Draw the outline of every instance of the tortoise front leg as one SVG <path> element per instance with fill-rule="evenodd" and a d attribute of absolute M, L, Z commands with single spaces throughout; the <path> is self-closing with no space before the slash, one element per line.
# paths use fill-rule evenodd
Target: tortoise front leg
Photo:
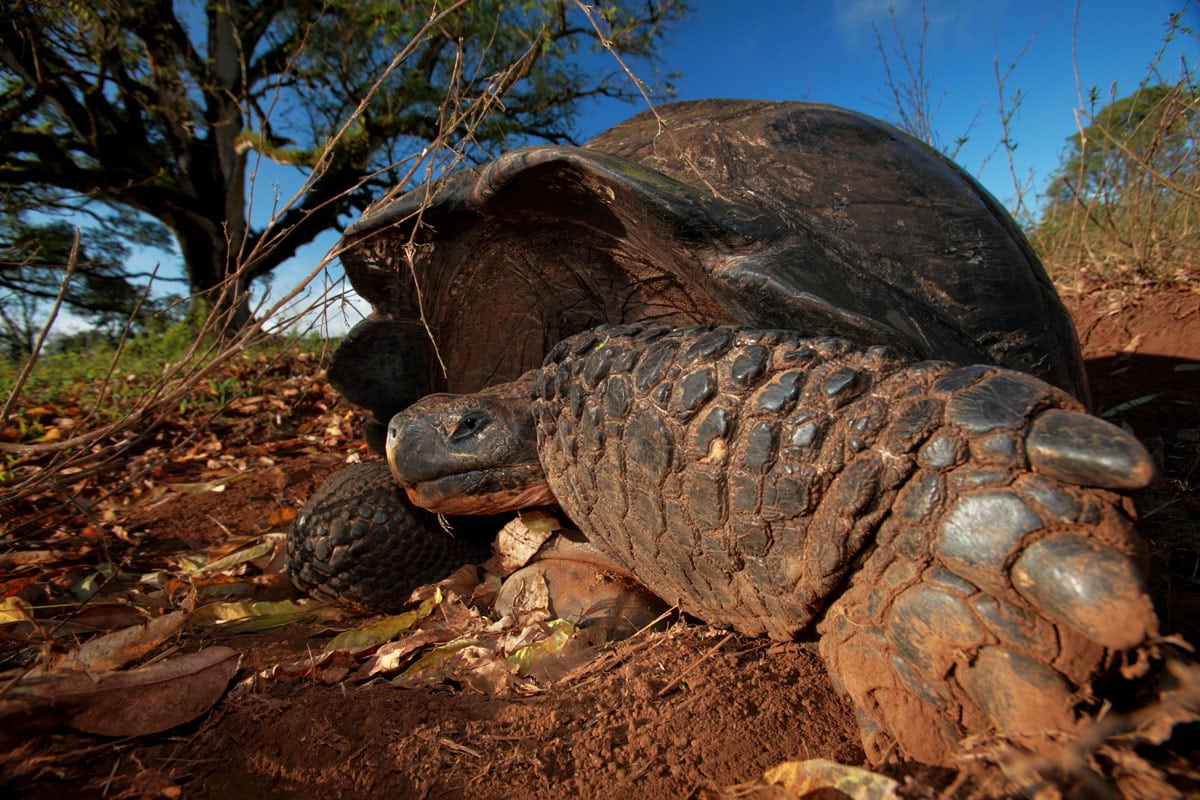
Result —
<path fill-rule="evenodd" d="M 858 713 L 864 746 L 872 760 L 882 759 L 896 745 L 903 755 L 932 763 L 952 763 L 966 736 L 998 737 L 1030 752 L 1057 754 L 1098 705 L 1092 693 L 1095 680 L 1157 632 L 1157 620 L 1143 581 L 1144 544 L 1132 525 L 1132 502 L 1118 491 L 1145 485 L 1152 473 L 1149 456 L 1130 435 L 1096 418 L 1058 408 L 1005 417 L 1007 390 L 1033 383 L 1027 376 L 1000 371 L 956 396 L 994 394 L 1002 405 L 964 403 L 948 397 L 942 429 L 918 451 L 924 465 L 898 493 L 869 553 L 820 623 L 820 649 L 836 685 L 852 700 Z"/>
<path fill-rule="evenodd" d="M 296 585 L 315 597 L 375 611 L 391 611 L 403 608 L 415 587 L 443 579 L 462 565 L 481 562 L 491 555 L 489 540 L 467 534 L 452 535 L 442 528 L 434 514 L 412 505 L 393 478 L 385 462 L 368 462 L 347 467 L 329 477 L 294 520 L 287 537 L 287 569 Z"/>
<path fill-rule="evenodd" d="M 1153 476 L 1149 456 L 1131 435 L 1085 414 L 1069 395 L 1027 375 L 996 368 L 909 363 L 880 348 L 864 350 L 842 340 L 806 339 L 784 332 L 721 328 L 680 331 L 626 325 L 568 339 L 552 354 L 535 391 L 541 457 L 556 497 L 585 534 L 666 600 L 711 622 L 786 639 L 816 629 L 831 675 L 858 711 L 865 748 L 877 760 L 895 746 L 901 755 L 933 763 L 952 763 L 967 735 L 998 735 L 1030 751 L 1048 751 L 1082 719 L 1096 677 L 1157 632 L 1157 620 L 1142 582 L 1143 545 L 1131 522 L 1132 504 L 1124 492 L 1145 486 Z"/>

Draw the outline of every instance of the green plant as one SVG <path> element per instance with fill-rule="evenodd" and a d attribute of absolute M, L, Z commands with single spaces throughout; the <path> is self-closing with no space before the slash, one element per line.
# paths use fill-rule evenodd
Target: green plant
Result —
<path fill-rule="evenodd" d="M 1080 114 L 1079 131 L 1069 138 L 1065 157 L 1050 183 L 1040 219 L 1031 231 L 1031 239 L 1053 275 L 1061 279 L 1090 274 L 1108 282 L 1136 279 L 1171 280 L 1197 272 L 1200 267 L 1200 98 L 1193 67 L 1184 62 L 1177 78 L 1165 81 L 1154 66 L 1146 82 L 1128 95 L 1118 97 L 1115 83 L 1102 106 L 1102 94 L 1093 87 Z M 1170 19 L 1170 32 L 1164 45 L 1177 35 L 1190 34 L 1177 14 Z"/>

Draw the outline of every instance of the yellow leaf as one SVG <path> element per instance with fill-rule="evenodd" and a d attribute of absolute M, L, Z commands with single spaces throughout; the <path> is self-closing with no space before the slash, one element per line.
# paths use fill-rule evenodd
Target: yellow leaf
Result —
<path fill-rule="evenodd" d="M 360 629 L 344 631 L 333 638 L 322 651 L 322 655 L 340 651 L 346 651 L 355 654 L 365 651 L 391 640 L 401 633 L 413 627 L 416 623 L 429 616 L 443 598 L 440 587 L 415 610 L 397 615 L 391 616 Z"/>
<path fill-rule="evenodd" d="M 238 633 L 257 632 L 285 626 L 294 622 L 308 622 L 335 619 L 344 615 L 345 611 L 336 607 L 307 599 L 268 602 L 237 601 L 204 605 L 197 609 L 192 618 L 193 624 L 219 626 L 225 630 Z"/>
<path fill-rule="evenodd" d="M 555 619 L 546 623 L 551 629 L 551 635 L 544 639 L 533 644 L 520 647 L 507 657 L 508 661 L 517 665 L 519 676 L 525 677 L 540 658 L 559 652 L 564 647 L 576 630 L 576 626 L 567 620 Z"/>
<path fill-rule="evenodd" d="M 243 548 L 231 554 L 207 564 L 201 570 L 210 573 L 224 571 L 240 564 L 254 560 L 272 552 L 275 546 L 275 540 L 267 539 L 258 542 L 248 547 Z"/>
<path fill-rule="evenodd" d="M 32 609 L 28 602 L 21 598 L 13 596 L 0 599 L 0 625 L 22 622 L 34 623 Z"/>
<path fill-rule="evenodd" d="M 763 776 L 767 783 L 782 785 L 792 796 L 801 797 L 822 790 L 834 790 L 854 800 L 899 800 L 897 781 L 861 768 L 848 766 L 824 759 L 812 759 L 801 762 L 784 762 L 766 771 Z"/>

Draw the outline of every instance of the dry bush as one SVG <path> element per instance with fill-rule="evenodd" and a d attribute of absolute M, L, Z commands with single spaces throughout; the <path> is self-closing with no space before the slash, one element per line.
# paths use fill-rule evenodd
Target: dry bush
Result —
<path fill-rule="evenodd" d="M 1169 32 L 1141 84 L 1130 94 L 1120 97 L 1115 83 L 1104 97 L 1094 88 L 1076 111 L 1078 132 L 1071 138 L 1065 160 L 1049 186 L 1041 218 L 1031 231 L 1031 239 L 1053 277 L 1064 282 L 1092 279 L 1117 283 L 1144 281 L 1187 281 L 1200 270 L 1200 93 L 1195 81 L 1195 67 L 1181 60 L 1174 78 L 1167 77 L 1164 62 L 1168 47 L 1176 38 L 1196 35 L 1182 25 L 1182 13 L 1169 19 Z"/>

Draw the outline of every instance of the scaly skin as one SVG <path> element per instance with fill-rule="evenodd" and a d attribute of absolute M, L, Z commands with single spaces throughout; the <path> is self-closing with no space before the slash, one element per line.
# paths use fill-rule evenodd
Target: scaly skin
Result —
<path fill-rule="evenodd" d="M 414 587 L 442 579 L 462 565 L 482 561 L 490 555 L 490 544 L 459 526 L 457 536 L 443 530 L 432 513 L 411 505 L 394 481 L 385 463 L 369 462 L 346 467 L 329 478 L 297 516 L 287 538 L 287 568 L 293 580 L 308 593 L 319 598 L 374 610 L 395 610 L 404 607 Z"/>
<path fill-rule="evenodd" d="M 895 745 L 903 755 L 932 763 L 952 763 L 964 734 L 998 735 L 1028 750 L 1049 753 L 1078 723 L 1094 679 L 1125 651 L 1156 635 L 1157 621 L 1140 575 L 1144 545 L 1131 524 L 1132 504 L 1118 491 L 1142 487 L 1153 477 L 1149 457 L 1131 436 L 1082 412 L 1070 396 L 1028 376 L 998 368 L 906 363 L 880 348 L 860 351 L 846 341 L 729 328 L 679 332 L 634 326 L 599 330 L 568 339 L 550 355 L 535 387 L 540 456 L 558 503 L 587 536 L 666 600 L 706 620 L 745 632 L 789 639 L 819 622 L 820 649 L 837 684 L 856 706 L 868 755 L 878 761 Z"/>

